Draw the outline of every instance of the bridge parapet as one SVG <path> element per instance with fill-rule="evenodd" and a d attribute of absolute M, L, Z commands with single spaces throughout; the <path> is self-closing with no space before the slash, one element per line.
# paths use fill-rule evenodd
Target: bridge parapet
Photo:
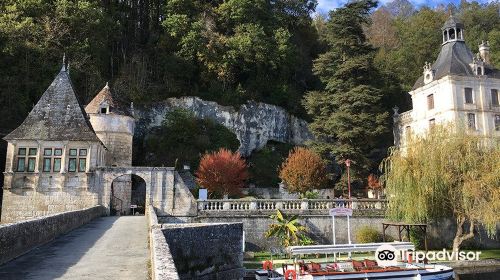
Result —
<path fill-rule="evenodd" d="M 205 216 L 212 216 L 231 214 L 244 214 L 248 216 L 255 215 L 272 214 L 279 210 L 284 213 L 303 214 L 329 215 L 329 209 L 334 208 L 345 208 L 352 207 L 355 216 L 383 216 L 387 207 L 387 200 L 381 199 L 354 199 L 350 200 L 346 199 L 270 199 L 241 200 L 224 199 L 224 200 L 197 200 L 198 208 L 198 215 Z"/>

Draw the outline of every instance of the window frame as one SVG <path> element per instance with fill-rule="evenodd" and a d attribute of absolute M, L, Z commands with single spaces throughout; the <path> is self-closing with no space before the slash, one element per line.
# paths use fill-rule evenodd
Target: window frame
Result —
<path fill-rule="evenodd" d="M 60 172 L 61 170 L 62 163 L 62 159 L 59 157 L 60 158 L 55 158 L 53 159 L 53 163 L 52 168 L 53 172 Z M 56 162 L 58 162 L 58 167 L 56 170 Z"/>
<path fill-rule="evenodd" d="M 43 157 L 42 172 L 48 173 L 51 172 L 52 168 L 52 158 L 50 157 Z M 47 162 L 48 160 L 48 164 L 47 166 Z M 48 170 L 47 168 L 48 165 Z"/>
<path fill-rule="evenodd" d="M 477 130 L 476 119 L 476 114 L 474 113 L 467 113 L 467 122 L 468 128 L 473 130 Z M 472 116 L 472 120 L 471 118 Z"/>
<path fill-rule="evenodd" d="M 72 148 L 69 153 L 68 164 L 68 172 L 86 172 L 87 170 L 87 163 L 88 149 L 86 148 Z M 74 168 L 70 168 L 73 166 L 71 166 L 74 162 Z M 82 163 L 84 164 L 82 167 Z"/>
<path fill-rule="evenodd" d="M 500 98 L 498 89 L 491 89 L 490 92 L 491 102 L 492 106 L 497 107 L 499 107 L 500 105 Z"/>
<path fill-rule="evenodd" d="M 435 109 L 434 94 L 433 93 L 428 95 L 427 96 L 427 109 L 430 110 L 431 110 Z"/>
<path fill-rule="evenodd" d="M 495 114 L 494 117 L 494 125 L 495 131 L 500 131 L 500 114 Z"/>
<path fill-rule="evenodd" d="M 77 172 L 77 158 L 69 158 L 68 161 L 68 172 Z M 74 162 L 74 168 L 72 168 L 72 162 Z"/>
<path fill-rule="evenodd" d="M 24 157 L 18 157 L 17 160 L 16 168 L 16 172 L 25 172 L 26 168 L 26 158 Z M 20 164 L 21 160 L 23 162 L 22 165 L 22 166 L 24 168 L 20 169 Z"/>
<path fill-rule="evenodd" d="M 473 89 L 471 88 L 465 87 L 464 90 L 464 103 L 467 104 L 474 104 L 475 102 L 474 103 L 474 98 Z M 470 102 L 467 101 L 469 101 L 468 94 L 470 94 Z M 469 90 L 471 91 L 468 91 Z"/>
<path fill-rule="evenodd" d="M 430 118 L 428 122 L 429 122 L 429 128 L 433 129 L 431 128 L 435 127 L 436 123 L 436 122 L 435 118 Z"/>
<path fill-rule="evenodd" d="M 26 168 L 26 172 L 31 172 L 29 173 L 35 172 L 36 168 L 36 157 L 28 157 L 28 163 Z"/>

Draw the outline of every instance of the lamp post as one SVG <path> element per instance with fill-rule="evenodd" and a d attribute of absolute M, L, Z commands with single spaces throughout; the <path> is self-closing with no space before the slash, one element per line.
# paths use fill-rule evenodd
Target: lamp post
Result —
<path fill-rule="evenodd" d="M 350 169 L 351 161 L 350 159 L 346 159 L 345 162 L 347 168 L 348 184 L 348 198 L 350 201 L 351 197 L 351 193 L 350 176 Z"/>

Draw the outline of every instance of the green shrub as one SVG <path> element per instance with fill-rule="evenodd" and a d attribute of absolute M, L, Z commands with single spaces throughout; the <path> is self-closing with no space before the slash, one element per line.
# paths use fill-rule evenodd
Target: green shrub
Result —
<path fill-rule="evenodd" d="M 362 226 L 356 233 L 356 239 L 357 243 L 368 243 L 381 242 L 383 238 L 381 233 L 380 233 L 375 229 L 373 227 L 367 226 Z"/>
<path fill-rule="evenodd" d="M 283 161 L 287 156 L 290 149 L 294 146 L 287 144 L 269 141 L 264 148 L 258 151 L 254 151 L 248 159 L 249 167 L 249 171 L 251 175 L 250 182 L 259 187 L 278 187 L 278 185 L 281 180 L 278 175 L 279 168 Z"/>
<path fill-rule="evenodd" d="M 303 199 L 318 199 L 319 197 L 319 192 L 315 191 L 307 191 L 299 196 Z"/>
<path fill-rule="evenodd" d="M 424 233 L 419 229 L 413 228 L 413 226 L 410 230 L 410 242 L 412 242 L 417 250 L 421 250 L 425 249 L 425 244 Z"/>
<path fill-rule="evenodd" d="M 215 151 L 221 148 L 226 148 L 233 151 L 237 150 L 239 146 L 239 142 L 235 134 L 225 127 L 209 119 L 197 119 L 192 112 L 181 109 L 176 109 L 167 113 L 164 121 L 161 126 L 151 131 L 142 139 L 142 143 L 137 143 L 138 149 L 134 152 L 135 159 L 134 161 L 135 165 L 151 166 L 174 166 L 181 167 L 185 164 L 191 166 L 191 170 L 196 170 L 199 164 L 200 156 L 206 152 Z"/>

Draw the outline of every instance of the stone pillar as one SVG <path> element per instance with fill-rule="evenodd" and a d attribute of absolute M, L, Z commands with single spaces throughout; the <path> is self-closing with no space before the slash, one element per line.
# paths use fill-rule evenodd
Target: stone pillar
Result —
<path fill-rule="evenodd" d="M 6 172 L 11 173 L 13 172 L 15 164 L 16 155 L 16 151 L 17 145 L 15 141 L 13 141 L 8 143 L 7 153 L 6 160 Z"/>
<path fill-rule="evenodd" d="M 60 172 L 61 174 L 66 173 L 66 167 L 67 149 L 67 141 L 65 141 L 64 144 L 62 152 L 61 163 L 61 167 Z"/>
<path fill-rule="evenodd" d="M 86 165 L 85 172 L 88 173 L 89 173 L 91 164 L 91 158 L 92 148 L 92 144 L 89 144 L 89 145 L 86 158 Z"/>
<path fill-rule="evenodd" d="M 37 141 L 38 146 L 37 147 L 37 153 L 35 163 L 35 169 L 34 173 L 39 173 L 39 166 L 43 156 L 40 155 L 43 155 L 41 151 L 42 149 L 41 145 L 41 141 Z"/>

